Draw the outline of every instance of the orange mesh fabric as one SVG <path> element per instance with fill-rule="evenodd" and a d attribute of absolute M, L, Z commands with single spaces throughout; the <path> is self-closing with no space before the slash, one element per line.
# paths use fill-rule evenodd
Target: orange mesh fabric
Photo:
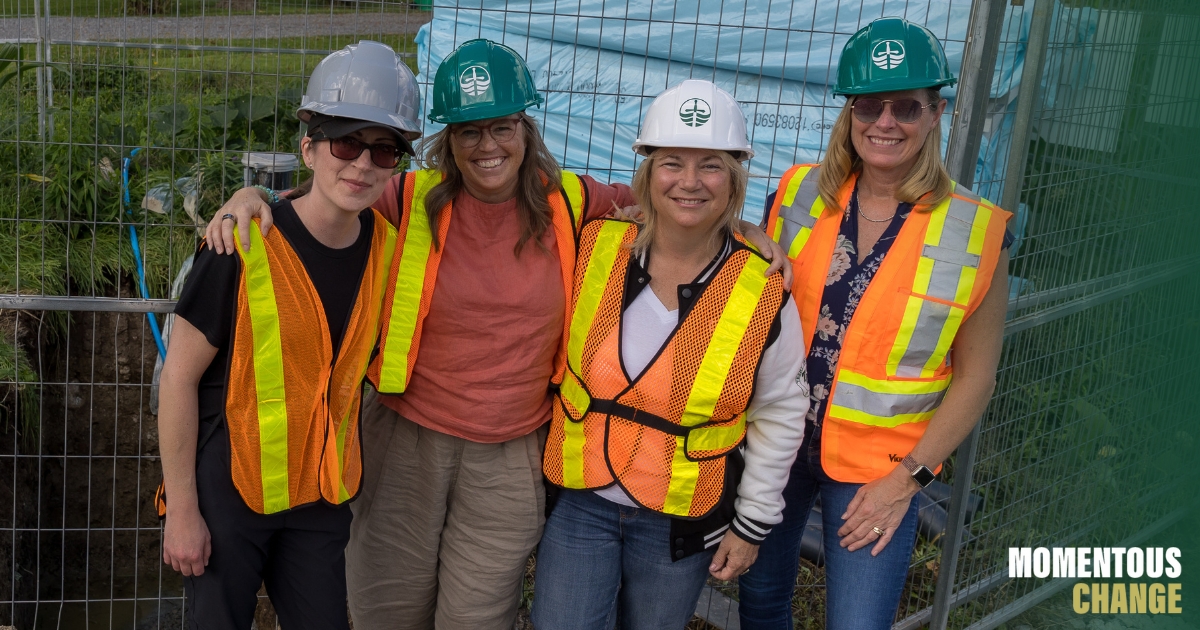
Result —
<path fill-rule="evenodd" d="M 605 461 L 603 449 L 605 429 L 604 423 L 584 420 L 584 478 L 586 487 L 597 488 L 611 485 L 613 477 Z M 564 423 L 571 422 L 563 408 L 570 405 L 560 396 L 556 396 L 553 405 L 553 416 L 544 457 L 544 470 L 550 482 L 564 486 L 562 451 L 565 440 Z M 585 272 L 603 221 L 592 221 L 584 226 L 580 236 L 579 254 L 573 275 L 567 319 L 567 331 L 569 332 L 572 314 L 582 288 Z M 616 353 L 616 332 L 620 317 L 619 309 L 608 309 L 601 307 L 597 313 L 583 350 L 582 371 L 586 374 L 603 338 L 596 331 L 611 331 L 608 343 L 613 346 L 607 353 Z M 623 241 L 623 246 L 617 256 L 602 299 L 602 304 L 608 304 L 615 300 L 618 305 L 622 297 L 629 256 L 628 246 L 636 236 L 635 230 L 628 230 Z M 594 385 L 587 380 L 572 376 L 581 382 L 593 398 L 612 399 L 627 385 L 623 378 L 598 381 Z M 564 333 L 564 345 L 569 341 Z"/>
<path fill-rule="evenodd" d="M 587 335 L 579 367 L 584 386 L 594 401 L 584 420 L 583 464 L 585 485 L 589 488 L 603 487 L 615 480 L 637 503 L 661 512 L 669 495 L 677 447 L 681 438 L 633 418 L 596 412 L 596 401 L 610 401 L 680 426 L 703 359 L 744 265 L 756 254 L 743 247 L 735 250 L 705 289 L 666 346 L 634 383 L 630 383 L 620 363 L 619 326 L 630 251 L 624 246 L 615 259 L 601 302 Z M 750 402 L 757 368 L 771 327 L 783 300 L 783 279 L 777 274 L 768 280 L 733 357 L 710 419 L 695 426 L 707 426 L 714 423 L 735 424 Z M 698 451 L 687 459 L 698 462 L 699 473 L 688 517 L 702 517 L 720 502 L 724 486 L 725 456 L 744 436 L 744 425 L 738 439 L 721 450 Z M 546 453 L 545 471 L 551 482 L 562 485 L 564 476 L 563 445 L 567 438 L 563 423 L 571 421 L 563 410 L 566 401 L 558 395 Z M 586 224 L 581 237 L 573 302 L 579 299 L 587 266 L 603 221 Z M 636 229 L 626 230 L 623 241 L 627 245 L 636 237 Z"/>
<path fill-rule="evenodd" d="M 339 485 L 344 474 L 352 496 L 357 490 L 361 473 L 358 439 L 358 409 L 362 374 L 376 338 L 382 284 L 378 278 L 385 270 L 387 221 L 376 212 L 372 248 L 336 366 L 321 302 L 300 260 L 278 229 L 264 237 L 271 268 L 271 279 L 281 320 L 280 329 L 286 399 L 289 508 L 323 499 L 334 504 L 344 500 L 332 479 L 335 473 Z M 231 447 L 231 472 L 235 486 L 250 509 L 264 513 L 253 339 L 246 293 L 246 277 L 241 275 L 225 413 Z M 339 455 L 336 439 L 344 417 L 349 419 L 345 434 L 347 448 Z M 331 416 L 331 412 L 343 411 L 342 417 Z"/>

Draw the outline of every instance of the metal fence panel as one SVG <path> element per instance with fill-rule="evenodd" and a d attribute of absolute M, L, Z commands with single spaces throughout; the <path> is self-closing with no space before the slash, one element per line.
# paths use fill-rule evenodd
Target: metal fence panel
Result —
<path fill-rule="evenodd" d="M 198 228 L 243 181 L 239 156 L 248 150 L 293 152 L 301 128 L 293 113 L 306 77 L 324 54 L 365 37 L 389 43 L 420 70 L 416 30 L 434 17 L 426 3 L 355 0 L 0 0 L 0 112 L 0 171 L 0 533 L 0 624 L 19 627 L 157 628 L 181 626 L 182 580 L 160 563 L 160 527 L 150 502 L 159 478 L 153 388 L 162 316 L 171 309 L 172 286 L 197 244 Z M 982 421 L 974 467 L 961 455 L 945 469 L 962 498 L 983 497 L 983 507 L 967 525 L 949 518 L 949 534 L 921 536 L 897 621 L 908 628 L 946 616 L 953 627 L 993 627 L 1046 592 L 998 577 L 1007 545 L 1064 543 L 1093 534 L 1137 536 L 1165 515 L 1157 499 L 1175 490 L 1141 465 L 1143 454 L 1169 458 L 1180 442 L 1180 396 L 1195 375 L 1196 285 L 1186 275 L 1197 263 L 1186 239 L 1198 226 L 1186 203 L 1196 184 L 1184 152 L 1198 141 L 1200 18 L 1191 3 L 1108 0 L 1030 0 L 1009 8 L 1000 0 L 840 0 L 835 3 L 771 3 L 772 16 L 829 10 L 833 21 L 779 25 L 730 0 L 694 3 L 682 8 L 645 0 L 668 36 L 711 27 L 703 10 L 742 12 L 742 43 L 781 34 L 810 38 L 799 65 L 824 68 L 820 81 L 806 77 L 816 101 L 797 103 L 743 66 L 730 75 L 756 135 L 770 146 L 750 167 L 765 192 L 789 163 L 819 155 L 800 155 L 780 116 L 802 105 L 830 122 L 842 104 L 824 88 L 828 67 L 849 34 L 878 15 L 944 16 L 933 28 L 953 56 L 996 61 L 996 74 L 976 83 L 985 93 L 959 94 L 958 164 L 968 164 L 980 144 L 976 188 L 1017 212 L 1011 317 L 996 399 Z M 594 102 L 605 99 L 642 102 L 659 88 L 642 74 L 605 85 L 596 66 L 552 84 L 550 69 L 561 70 L 561 46 L 540 87 L 566 104 L 567 136 L 619 123 L 596 118 Z M 609 130 L 608 151 L 551 142 L 559 160 L 606 179 L 629 181 L 631 163 L 618 155 L 620 134 Z M 823 628 L 823 569 L 803 563 L 794 603 L 802 627 Z M 713 583 L 699 611 L 715 627 L 736 627 L 736 586 Z M 488 2 L 486 7 L 504 24 L 528 24 L 544 5 Z M 642 21 L 605 13 L 607 30 L 618 41 L 639 31 Z M 1116 508 L 1138 510 L 1129 527 L 1109 532 L 1102 516 Z M 724 70 L 691 61 L 680 76 L 722 79 Z M 578 18 L 579 3 L 551 3 L 551 14 Z M 943 567 L 943 547 L 964 539 L 958 561 Z M 972 57 L 965 17 L 992 19 L 973 22 L 981 50 Z M 620 61 L 634 55 L 618 48 L 604 52 Z M 539 112 L 550 129 L 555 109 Z M 1122 496 L 1146 497 L 1131 508 Z M 945 602 L 934 616 L 935 595 Z"/>

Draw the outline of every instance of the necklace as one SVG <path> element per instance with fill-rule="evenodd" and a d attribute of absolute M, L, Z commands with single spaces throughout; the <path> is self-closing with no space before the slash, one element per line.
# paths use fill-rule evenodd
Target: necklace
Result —
<path fill-rule="evenodd" d="M 892 216 L 882 219 L 874 219 L 868 216 L 863 212 L 861 203 L 858 198 L 857 187 L 854 192 L 854 202 L 858 209 L 858 212 L 863 219 L 873 223 L 877 223 L 890 222 L 896 215 L 895 211 Z"/>

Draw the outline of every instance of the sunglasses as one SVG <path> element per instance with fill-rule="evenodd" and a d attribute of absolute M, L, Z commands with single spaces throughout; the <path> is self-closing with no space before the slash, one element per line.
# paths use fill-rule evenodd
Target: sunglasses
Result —
<path fill-rule="evenodd" d="M 372 163 L 380 168 L 393 169 L 399 164 L 405 152 L 401 147 L 389 144 L 368 144 L 348 136 L 329 140 L 329 147 L 331 155 L 341 160 L 354 161 L 358 159 L 364 151 L 369 149 Z"/>
<path fill-rule="evenodd" d="M 452 132 L 459 145 L 465 149 L 473 148 L 481 142 L 486 132 L 497 143 L 504 143 L 513 139 L 520 121 L 512 119 L 503 119 L 482 127 L 472 125 L 459 127 Z"/>
<path fill-rule="evenodd" d="M 892 100 L 883 100 L 875 98 L 857 98 L 851 106 L 856 119 L 864 123 L 873 123 L 879 120 L 883 114 L 886 107 L 890 104 L 892 116 L 898 123 L 912 123 L 917 121 L 927 108 L 933 109 L 937 103 L 926 104 L 911 98 Z"/>

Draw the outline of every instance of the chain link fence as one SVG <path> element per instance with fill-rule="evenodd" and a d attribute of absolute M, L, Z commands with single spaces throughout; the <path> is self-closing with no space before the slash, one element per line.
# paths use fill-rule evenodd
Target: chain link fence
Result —
<path fill-rule="evenodd" d="M 1014 212 L 1010 316 L 996 397 L 978 429 L 947 466 L 939 493 L 923 503 L 921 531 L 896 627 L 993 628 L 1057 592 L 1060 581 L 1008 581 L 1006 548 L 1141 539 L 1171 520 L 1182 482 L 1158 473 L 1195 440 L 1183 423 L 1188 385 L 1198 377 L 1196 255 L 1186 239 L 1200 227 L 1187 202 L 1198 186 L 1186 153 L 1200 141 L 1200 9 L 1186 0 L 950 0 L 839 0 L 835 2 L 524 0 L 422 4 L 352 0 L 0 0 L 0 109 L 0 247 L 0 625 L 31 628 L 169 628 L 182 626 L 182 580 L 161 564 L 160 526 L 150 501 L 159 479 L 154 376 L 169 312 L 202 225 L 243 181 L 242 157 L 247 151 L 294 152 L 301 128 L 294 115 L 307 74 L 325 54 L 362 38 L 383 41 L 406 57 L 423 82 L 452 47 L 479 35 L 504 41 L 527 57 L 548 103 L 538 116 L 551 150 L 565 167 L 608 181 L 629 181 L 635 163 L 628 147 L 651 97 L 688 76 L 715 80 L 742 101 L 757 155 L 745 218 L 758 220 L 766 193 L 790 164 L 818 159 L 842 102 L 829 94 L 838 53 L 848 37 L 875 17 L 897 14 L 927 25 L 942 39 L 962 78 L 942 127 L 953 175 Z M 794 602 L 798 627 L 823 628 L 823 571 L 814 552 L 803 560 Z M 701 599 L 695 627 L 737 628 L 736 585 L 713 583 Z M 268 606 L 261 606 L 258 628 L 273 626 Z"/>

